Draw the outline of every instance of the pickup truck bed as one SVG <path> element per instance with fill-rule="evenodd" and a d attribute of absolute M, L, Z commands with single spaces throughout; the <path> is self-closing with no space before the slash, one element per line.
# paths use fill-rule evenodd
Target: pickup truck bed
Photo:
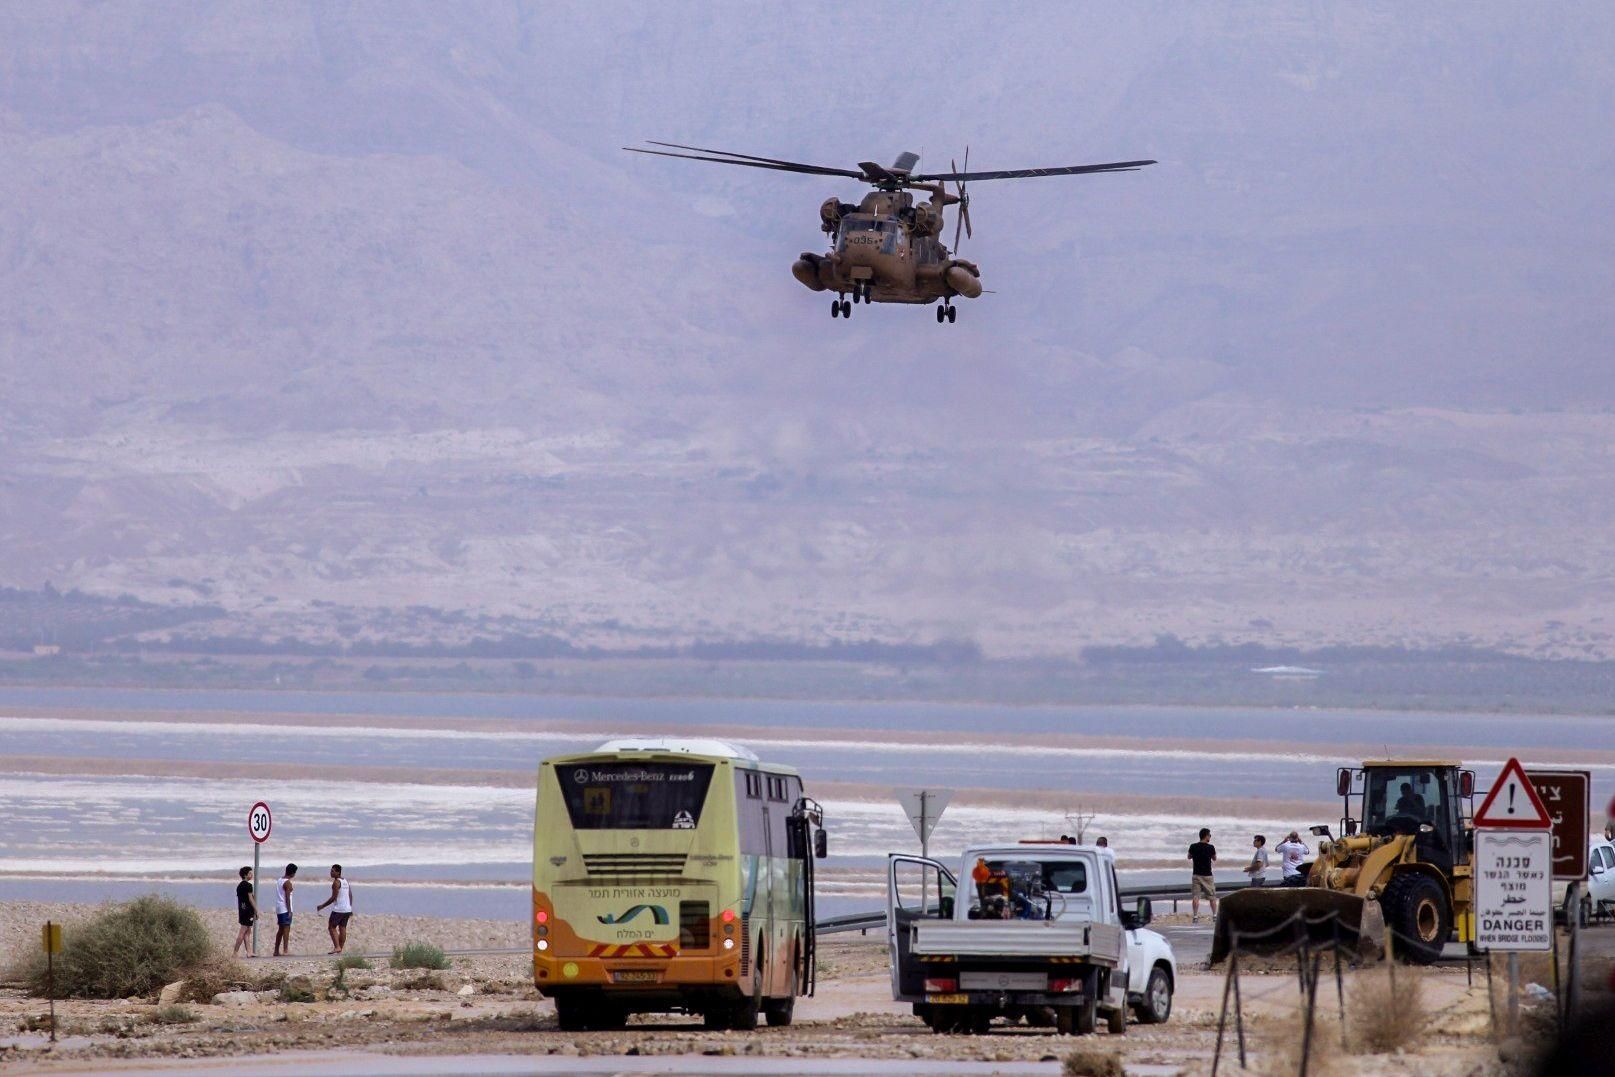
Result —
<path fill-rule="evenodd" d="M 1030 957 L 1081 958 L 1096 965 L 1115 966 L 1121 962 L 1123 931 L 1118 925 L 1082 921 L 976 920 L 970 921 L 924 920 L 913 924 L 912 952 L 916 954 L 1021 958 Z"/>

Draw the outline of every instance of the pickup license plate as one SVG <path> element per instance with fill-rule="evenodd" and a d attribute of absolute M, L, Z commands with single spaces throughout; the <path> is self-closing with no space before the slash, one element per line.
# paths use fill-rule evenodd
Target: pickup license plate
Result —
<path fill-rule="evenodd" d="M 1048 975 L 1043 972 L 961 972 L 959 985 L 963 990 L 994 991 L 1046 991 L 1048 984 Z"/>
<path fill-rule="evenodd" d="M 661 979 L 661 972 L 654 970 L 621 970 L 613 973 L 613 983 L 659 983 Z"/>
<path fill-rule="evenodd" d="M 968 994 L 962 993 L 933 993 L 926 996 L 927 1002 L 934 1004 L 953 1005 L 968 1005 L 970 1000 Z"/>

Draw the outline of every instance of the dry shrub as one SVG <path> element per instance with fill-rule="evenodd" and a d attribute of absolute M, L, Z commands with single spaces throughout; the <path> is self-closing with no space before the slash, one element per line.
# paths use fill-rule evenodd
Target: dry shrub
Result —
<path fill-rule="evenodd" d="M 201 964 L 212 955 L 212 944 L 203 922 L 194 910 L 155 894 L 106 907 L 79 923 L 67 926 L 63 934 L 63 949 L 54 962 L 54 986 L 60 996 L 110 999 L 149 994 L 181 977 L 182 970 Z M 22 972 L 32 994 L 45 994 L 47 965 L 43 953 L 30 959 Z"/>
<path fill-rule="evenodd" d="M 449 968 L 451 964 L 441 948 L 431 943 L 416 941 L 410 941 L 395 947 L 390 958 L 390 968 L 395 969 L 413 969 L 444 970 Z"/>
<path fill-rule="evenodd" d="M 318 996 L 309 977 L 300 975 L 290 977 L 280 988 L 279 998 L 281 1002 L 290 1003 L 301 1003 L 314 1002 L 318 1000 Z"/>
<path fill-rule="evenodd" d="M 180 1002 L 209 1003 L 215 995 L 229 991 L 245 989 L 252 985 L 253 979 L 241 962 L 228 958 L 213 957 L 182 970 L 180 975 L 186 984 L 180 994 Z"/>
<path fill-rule="evenodd" d="M 1062 1062 L 1062 1074 L 1066 1077 L 1124 1077 L 1125 1071 L 1119 1055 L 1116 1051 L 1096 1046 L 1083 1045 L 1074 1048 L 1066 1054 Z"/>
<path fill-rule="evenodd" d="M 1259 1072 L 1277 1077 L 1289 1077 L 1299 1072 L 1304 1048 L 1308 1052 L 1307 1073 L 1319 1077 L 1355 1072 L 1353 1068 L 1343 1064 L 1340 1027 L 1332 986 L 1320 978 L 1310 1041 L 1306 1034 L 1306 1012 L 1304 999 L 1298 999 L 1293 1009 L 1281 1015 L 1254 1023 L 1260 1055 L 1257 1065 Z M 1237 1049 L 1229 1028 L 1223 1050 Z M 1247 1028 L 1254 1024 L 1247 1015 Z"/>
<path fill-rule="evenodd" d="M 182 1005 L 170 1005 L 159 1008 L 149 1016 L 150 1023 L 168 1025 L 193 1023 L 199 1020 L 199 1016 L 192 1010 Z"/>
<path fill-rule="evenodd" d="M 1388 966 L 1384 969 L 1361 973 L 1351 985 L 1348 994 L 1352 1051 L 1359 1054 L 1385 1054 L 1406 1047 L 1411 1048 L 1423 1041 L 1429 1019 L 1422 972 L 1405 967 L 1393 970 Z"/>
<path fill-rule="evenodd" d="M 393 986 L 401 990 L 429 990 L 440 991 L 447 990 L 447 986 L 438 974 L 427 972 L 395 982 Z"/>

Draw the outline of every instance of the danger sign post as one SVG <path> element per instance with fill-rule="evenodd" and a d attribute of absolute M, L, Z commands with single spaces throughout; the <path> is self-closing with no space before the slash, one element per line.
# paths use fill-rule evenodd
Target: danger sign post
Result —
<path fill-rule="evenodd" d="M 1482 949 L 1504 952 L 1547 951 L 1553 948 L 1551 881 L 1553 872 L 1552 819 L 1517 759 L 1509 758 L 1476 814 L 1474 874 L 1476 945 Z"/>

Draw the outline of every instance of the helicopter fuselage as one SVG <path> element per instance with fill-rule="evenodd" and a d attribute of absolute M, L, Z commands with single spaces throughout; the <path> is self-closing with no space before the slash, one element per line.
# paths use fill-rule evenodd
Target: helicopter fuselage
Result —
<path fill-rule="evenodd" d="M 982 291 L 978 268 L 972 263 L 952 257 L 940 237 L 946 195 L 938 188 L 930 200 L 916 205 L 908 190 L 872 191 L 856 206 L 831 198 L 821 208 L 821 228 L 833 240 L 827 254 L 802 253 L 791 270 L 801 284 L 815 291 L 832 291 L 868 302 L 920 304 L 947 301 L 956 296 L 976 298 Z"/>

